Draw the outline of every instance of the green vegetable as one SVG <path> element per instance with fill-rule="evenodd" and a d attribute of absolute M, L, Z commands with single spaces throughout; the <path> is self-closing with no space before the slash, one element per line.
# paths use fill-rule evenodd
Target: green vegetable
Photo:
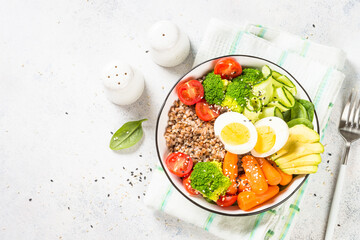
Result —
<path fill-rule="evenodd" d="M 286 110 L 288 111 L 283 112 L 283 117 L 285 122 L 287 122 L 291 120 L 291 110 Z"/>
<path fill-rule="evenodd" d="M 250 68 L 245 68 L 240 76 L 233 79 L 228 85 L 226 90 L 225 97 L 221 105 L 224 107 L 228 107 L 231 111 L 242 113 L 244 110 L 244 108 L 247 104 L 247 100 L 252 98 L 252 93 L 251 89 L 254 84 L 260 81 L 263 76 L 260 70 Z"/>
<path fill-rule="evenodd" d="M 297 100 L 297 101 L 304 106 L 307 112 L 308 118 L 311 122 L 313 121 L 315 106 L 314 108 L 314 104 L 309 101 L 302 99 L 301 99 Z"/>
<path fill-rule="evenodd" d="M 312 123 L 313 122 L 311 122 L 306 118 L 297 118 L 292 120 L 291 120 L 288 122 L 287 123 L 288 127 L 290 128 L 296 125 L 302 124 L 309 128 L 314 129 L 314 127 Z"/>
<path fill-rule="evenodd" d="M 135 121 L 131 121 L 126 123 L 119 129 L 115 132 L 111 139 L 110 144 L 110 148 L 113 150 L 119 150 L 123 149 L 128 148 L 134 145 L 141 139 L 143 135 L 142 122 L 146 121 L 148 119 L 141 119 L 143 120 Z"/>
<path fill-rule="evenodd" d="M 305 108 L 302 104 L 297 101 L 296 101 L 293 108 L 291 108 L 291 119 L 302 118 L 308 118 L 307 112 Z"/>
<path fill-rule="evenodd" d="M 220 76 L 221 75 L 214 74 L 214 72 L 209 72 L 206 76 L 202 84 L 203 84 L 204 89 L 204 93 L 206 101 L 210 104 L 216 104 L 220 105 L 224 99 L 226 87 L 228 85 L 228 81 L 226 80 L 222 80 Z"/>
<path fill-rule="evenodd" d="M 242 74 L 234 79 L 233 81 L 237 79 L 237 80 L 242 81 L 248 83 L 254 84 L 259 82 L 263 77 L 263 75 L 261 71 L 257 69 L 251 68 L 244 68 Z"/>
<path fill-rule="evenodd" d="M 215 161 L 211 162 L 200 162 L 196 164 L 190 177 L 191 187 L 199 191 L 204 197 L 209 199 L 213 201 L 217 201 L 220 195 L 224 195 L 231 184 L 231 182 L 229 178 L 225 176 L 222 172 L 221 163 Z"/>

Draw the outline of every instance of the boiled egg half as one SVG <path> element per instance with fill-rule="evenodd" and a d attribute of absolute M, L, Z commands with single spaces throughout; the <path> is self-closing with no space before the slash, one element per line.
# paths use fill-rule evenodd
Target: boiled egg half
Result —
<path fill-rule="evenodd" d="M 267 117 L 262 119 L 261 119 L 255 123 L 255 125 L 258 137 L 257 138 L 257 142 L 255 146 L 251 151 L 251 154 L 256 157 L 265 157 L 269 156 L 273 154 L 282 148 L 286 143 L 288 139 L 289 135 L 289 131 L 288 126 L 285 121 L 280 118 L 276 117 Z"/>
<path fill-rule="evenodd" d="M 224 145 L 225 149 L 230 152 L 236 154 L 243 154 L 248 152 L 252 150 L 255 146 L 257 142 L 258 135 L 255 127 L 248 118 L 241 114 L 236 112 L 228 112 L 223 114 L 222 114 L 215 120 L 214 127 L 214 132 L 216 136 L 218 136 Z"/>

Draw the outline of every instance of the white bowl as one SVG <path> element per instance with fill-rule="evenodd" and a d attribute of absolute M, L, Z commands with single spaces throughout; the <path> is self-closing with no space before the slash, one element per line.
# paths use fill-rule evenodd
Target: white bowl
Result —
<path fill-rule="evenodd" d="M 175 89 L 176 84 L 184 79 L 191 78 L 198 79 L 214 69 L 214 66 L 217 59 L 228 56 L 224 56 L 212 59 L 211 59 L 202 63 L 195 67 L 182 77 L 178 81 L 169 92 L 160 110 L 157 121 L 155 134 L 157 151 L 160 163 L 173 186 L 187 199 L 194 204 L 208 211 L 223 215 L 232 216 L 245 216 L 257 214 L 271 209 L 281 204 L 291 197 L 301 186 L 305 181 L 309 175 L 297 175 L 286 188 L 282 189 L 276 197 L 266 202 L 260 206 L 250 211 L 244 211 L 235 206 L 227 207 L 225 208 L 208 202 L 201 196 L 191 196 L 185 189 L 180 178 L 170 172 L 165 165 L 165 160 L 169 153 L 164 136 L 168 121 L 168 113 L 175 100 L 178 99 Z M 311 101 L 309 96 L 301 85 L 291 74 L 281 67 L 274 63 L 265 59 L 248 55 L 227 55 L 234 58 L 244 67 L 249 67 L 260 68 L 267 65 L 274 70 L 289 77 L 297 87 L 297 98 L 305 99 Z M 319 133 L 319 125 L 316 113 L 315 111 L 315 117 L 313 122 L 315 130 Z"/>

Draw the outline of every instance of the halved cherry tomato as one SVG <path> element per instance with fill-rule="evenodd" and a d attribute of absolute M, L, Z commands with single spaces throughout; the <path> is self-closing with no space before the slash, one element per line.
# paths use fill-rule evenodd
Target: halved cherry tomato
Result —
<path fill-rule="evenodd" d="M 232 79 L 238 76 L 242 73 L 242 67 L 234 58 L 228 57 L 218 60 L 215 66 L 214 71 L 215 74 L 219 74 L 223 79 Z"/>
<path fill-rule="evenodd" d="M 226 195 L 224 196 L 220 196 L 216 203 L 218 203 L 216 204 L 222 207 L 228 207 L 234 204 L 237 200 L 237 195 Z"/>
<path fill-rule="evenodd" d="M 202 120 L 205 121 L 209 121 L 214 119 L 219 116 L 219 111 L 218 111 L 207 103 L 206 101 L 202 99 L 200 102 L 196 103 L 195 109 L 196 111 L 197 116 Z"/>
<path fill-rule="evenodd" d="M 191 183 L 190 177 L 190 173 L 187 177 L 183 178 L 183 183 L 184 187 L 188 193 L 192 195 L 196 195 L 201 194 L 198 191 L 192 188 L 190 183 Z"/>
<path fill-rule="evenodd" d="M 173 153 L 168 156 L 165 161 L 166 165 L 170 172 L 180 177 L 182 177 L 189 173 L 192 169 L 193 165 L 193 162 L 190 156 L 186 154 L 179 152 L 175 152 L 177 153 Z"/>
<path fill-rule="evenodd" d="M 182 83 L 177 89 L 177 93 L 179 98 L 181 102 L 187 105 L 192 105 L 200 101 L 204 96 L 204 90 L 202 85 L 199 81 L 195 80 L 189 80 L 189 81 Z"/>

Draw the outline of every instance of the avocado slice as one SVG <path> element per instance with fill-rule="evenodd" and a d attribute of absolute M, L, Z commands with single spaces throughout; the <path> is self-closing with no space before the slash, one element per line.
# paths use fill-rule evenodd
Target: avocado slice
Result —
<path fill-rule="evenodd" d="M 296 125 L 290 128 L 289 131 L 289 135 L 292 136 L 297 135 L 295 136 L 300 139 L 298 140 L 302 142 L 307 142 L 311 143 L 318 142 L 320 141 L 320 137 L 318 133 L 314 130 L 309 128 L 304 125 L 300 124 L 301 125 Z"/>
<path fill-rule="evenodd" d="M 295 126 L 289 129 L 289 137 L 287 142 L 284 147 L 274 154 L 271 157 L 272 160 L 275 160 L 291 151 L 298 142 L 303 143 L 312 143 L 319 142 L 320 138 L 319 134 L 315 131 L 303 125 L 295 125 Z"/>
<path fill-rule="evenodd" d="M 321 164 L 321 158 L 320 154 L 310 154 L 296 159 L 292 161 L 286 162 L 280 165 L 280 168 L 294 168 L 302 166 L 314 166 L 319 164 L 320 162 Z"/>
<path fill-rule="evenodd" d="M 319 143 L 305 143 L 297 142 L 292 146 L 290 146 L 290 148 L 286 154 L 275 160 L 276 164 L 280 166 L 284 163 L 297 159 L 304 156 L 312 154 L 321 153 L 325 150 L 322 144 L 318 142 Z"/>
<path fill-rule="evenodd" d="M 280 168 L 284 173 L 289 174 L 307 174 L 316 173 L 318 169 L 318 167 L 316 166 L 299 166 L 301 167 L 291 168 L 283 168 L 285 169 Z"/>

